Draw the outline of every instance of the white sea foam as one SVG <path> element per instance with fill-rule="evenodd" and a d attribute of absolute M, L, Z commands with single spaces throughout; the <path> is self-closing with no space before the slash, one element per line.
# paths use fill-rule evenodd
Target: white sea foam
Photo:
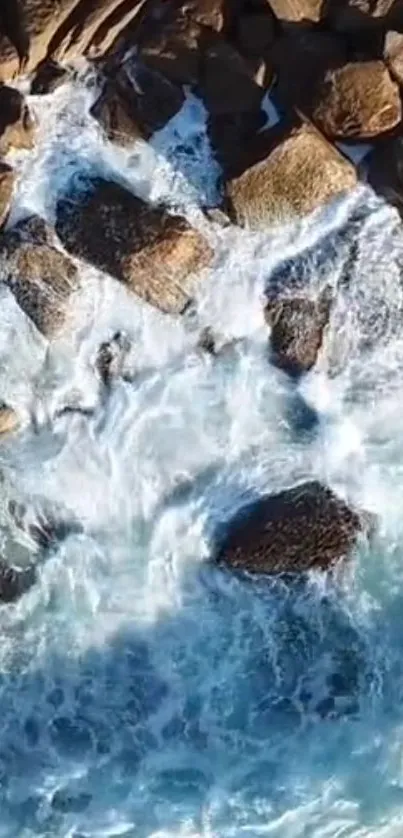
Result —
<path fill-rule="evenodd" d="M 179 321 L 155 312 L 111 279 L 81 264 L 82 292 L 75 301 L 68 330 L 49 348 L 5 291 L 0 310 L 0 380 L 6 400 L 22 409 L 27 424 L 19 436 L 2 446 L 3 484 L 2 517 L 7 520 L 7 497 L 17 494 L 36 510 L 50 502 L 84 528 L 66 539 L 41 568 L 39 582 L 17 605 L 0 609 L 0 838 L 98 838 L 108 836 L 139 838 L 399 838 L 403 828 L 403 729 L 402 602 L 403 374 L 400 271 L 403 247 L 395 213 L 363 188 L 296 226 L 255 235 L 207 223 L 200 206 L 216 197 L 217 173 L 205 135 L 203 109 L 190 97 L 179 115 L 151 142 L 120 152 L 107 143 L 88 114 L 96 82 L 85 76 L 48 97 L 31 100 L 41 126 L 35 151 L 13 156 L 21 177 L 11 222 L 33 210 L 53 219 L 57 196 L 79 172 L 112 175 L 146 198 L 180 210 L 209 237 L 215 252 L 213 267 L 197 288 L 194 318 Z M 248 498 L 315 476 L 379 516 L 379 533 L 371 550 L 360 548 L 348 574 L 337 581 L 318 576 L 296 591 L 280 583 L 246 582 L 213 569 L 208 562 L 214 530 Z M 357 250 L 338 298 L 324 351 L 317 368 L 296 388 L 270 363 L 261 303 L 265 286 L 280 260 L 292 258 L 305 283 L 338 283 L 350 238 Z M 116 381 L 107 399 L 102 399 L 94 364 L 97 347 L 119 329 L 132 340 L 131 381 Z M 241 339 L 215 361 L 196 350 L 197 331 L 209 324 L 225 339 Z M 71 401 L 93 411 L 90 416 L 61 411 Z"/>

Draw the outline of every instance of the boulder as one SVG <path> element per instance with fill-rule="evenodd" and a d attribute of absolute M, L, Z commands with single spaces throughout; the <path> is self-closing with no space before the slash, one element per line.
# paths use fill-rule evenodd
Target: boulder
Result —
<path fill-rule="evenodd" d="M 328 72 L 323 82 L 318 88 L 311 114 L 314 122 L 329 138 L 366 140 L 376 137 L 395 128 L 401 122 L 402 110 L 398 85 L 393 81 L 385 64 L 381 61 L 368 61 L 362 62 L 348 63 L 342 67 Z"/>
<path fill-rule="evenodd" d="M 116 378 L 124 377 L 124 367 L 125 361 L 130 351 L 131 346 L 129 338 L 124 334 L 120 332 L 116 332 L 111 339 L 102 343 L 99 348 L 96 359 L 95 366 L 98 374 L 105 387 L 109 388 Z"/>
<path fill-rule="evenodd" d="M 11 205 L 15 180 L 15 173 L 12 167 L 0 160 L 0 229 L 4 225 L 8 217 Z"/>
<path fill-rule="evenodd" d="M 20 422 L 18 415 L 15 410 L 5 404 L 0 404 L 0 435 L 8 434 L 18 429 Z"/>
<path fill-rule="evenodd" d="M 331 490 L 317 481 L 309 481 L 276 493 L 267 495 L 241 509 L 227 525 L 225 534 L 216 552 L 216 561 L 238 570 L 263 574 L 300 573 L 313 569 L 328 570 L 339 560 L 348 556 L 354 547 L 360 531 L 369 531 L 370 525 L 369 517 L 351 508 Z"/>
<path fill-rule="evenodd" d="M 106 81 L 103 91 L 91 109 L 91 114 L 100 123 L 109 139 L 121 145 L 129 145 L 139 138 L 149 139 L 154 132 L 162 128 L 180 109 L 185 98 L 181 88 L 171 83 L 157 72 L 138 65 L 131 71 L 123 65 L 112 78 Z"/>
<path fill-rule="evenodd" d="M 22 70 L 31 72 L 47 58 L 72 59 L 85 54 L 89 51 L 94 40 L 100 41 L 100 34 L 113 25 L 115 35 L 134 18 L 143 4 L 143 0 L 134 0 L 127 9 L 127 0 L 60 0 L 56 3 L 51 0 L 2 0 L 0 16 L 0 79 L 6 81 L 15 77 Z"/>
<path fill-rule="evenodd" d="M 78 287 L 79 281 L 77 269 L 71 260 L 55 246 L 52 232 L 41 218 L 31 216 L 0 236 L 0 260 L 2 275 L 18 304 L 42 334 L 49 338 L 54 337 L 64 324 L 69 311 L 71 296 Z"/>
<path fill-rule="evenodd" d="M 397 208 L 403 218 L 403 137 L 397 137 L 392 139 L 388 139 L 375 148 L 366 160 L 368 171 L 368 181 L 372 188 L 388 202 Z"/>
<path fill-rule="evenodd" d="M 200 234 L 190 226 L 183 217 L 169 214 L 165 209 L 151 206 L 116 183 L 97 178 L 87 183 L 87 191 L 78 196 L 67 196 L 58 202 L 56 229 L 66 249 L 76 256 L 89 262 L 127 285 L 131 290 L 164 312 L 179 313 L 183 311 L 189 299 L 192 274 L 208 265 L 213 255 L 210 247 Z"/>
<path fill-rule="evenodd" d="M 320 21 L 326 4 L 326 0 L 269 0 L 270 6 L 277 18 L 284 23 L 316 23 Z"/>
<path fill-rule="evenodd" d="M 297 107 L 309 113 L 313 98 L 315 94 L 319 79 L 323 78 L 330 69 L 339 67 L 347 62 L 347 46 L 344 39 L 337 35 L 321 30 L 298 27 L 288 31 L 275 41 L 271 50 L 271 59 L 276 75 L 276 80 L 273 90 L 273 94 L 280 107 L 293 108 Z"/>
<path fill-rule="evenodd" d="M 327 2 L 326 7 L 326 16 L 329 24 L 339 31 L 345 33 L 356 33 L 363 29 L 372 30 L 389 28 L 403 22 L 403 10 L 401 0 L 338 0 L 338 2 Z"/>
<path fill-rule="evenodd" d="M 399 32 L 391 31 L 386 34 L 384 44 L 384 59 L 391 75 L 401 87 L 403 84 L 403 33 Z"/>
<path fill-rule="evenodd" d="M 220 33 L 224 29 L 230 27 L 238 4 L 233 0 L 229 4 L 227 0 L 184 0 L 181 5 L 183 13 L 192 19 Z"/>
<path fill-rule="evenodd" d="M 268 118 L 262 108 L 251 112 L 245 112 L 216 114 L 209 116 L 207 123 L 208 134 L 213 154 L 223 170 L 225 177 L 230 178 L 243 170 L 245 157 L 255 163 L 254 146 L 258 131 L 263 128 Z"/>
<path fill-rule="evenodd" d="M 266 321 L 271 327 L 270 340 L 273 360 L 276 365 L 292 376 L 298 376 L 310 370 L 315 364 L 322 345 L 324 331 L 328 323 L 331 305 L 331 290 L 327 288 L 315 299 L 301 296 L 297 297 L 293 296 L 272 300 L 267 303 L 265 310 Z"/>
<path fill-rule="evenodd" d="M 242 56 L 229 44 L 218 38 L 212 38 L 202 53 L 198 89 L 208 112 L 212 115 L 219 115 L 245 113 L 249 114 L 260 110 L 262 95 L 262 89 L 255 81 L 249 68 Z"/>
<path fill-rule="evenodd" d="M 67 68 L 63 67 L 53 60 L 49 59 L 41 63 L 37 68 L 31 82 L 30 94 L 35 95 L 44 95 L 52 93 L 69 79 L 71 74 Z"/>
<path fill-rule="evenodd" d="M 175 84 L 184 85 L 194 85 L 198 83 L 202 42 L 207 30 L 196 21 L 185 15 L 177 13 L 162 18 L 158 21 L 147 22 L 140 33 L 138 40 L 138 56 L 142 63 L 161 74 Z"/>
<path fill-rule="evenodd" d="M 227 182 L 228 209 L 234 222 L 255 230 L 274 222 L 283 223 L 305 215 L 317 209 L 333 198 L 356 186 L 357 179 L 354 167 L 311 126 L 304 123 L 284 130 L 275 128 L 267 132 L 266 143 L 268 150 L 265 157 L 247 168 L 243 173 Z"/>
<path fill-rule="evenodd" d="M 5 155 L 11 148 L 20 149 L 29 149 L 33 147 L 34 143 L 34 122 L 32 118 L 28 107 L 22 94 L 14 88 L 4 85 L 0 85 L 0 154 Z"/>
<path fill-rule="evenodd" d="M 275 22 L 267 7 L 266 11 L 246 12 L 240 15 L 237 21 L 235 42 L 238 50 L 245 60 L 245 64 L 250 75 L 257 84 L 265 89 L 271 86 L 274 78 L 274 70 L 272 56 L 272 51 L 276 36 L 275 27 Z"/>

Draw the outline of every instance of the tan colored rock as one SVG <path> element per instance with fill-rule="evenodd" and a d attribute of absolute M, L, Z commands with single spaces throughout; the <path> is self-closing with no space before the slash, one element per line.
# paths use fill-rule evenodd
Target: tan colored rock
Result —
<path fill-rule="evenodd" d="M 329 71 L 323 83 L 318 90 L 312 110 L 312 118 L 316 125 L 330 138 L 349 139 L 371 139 L 396 127 L 401 122 L 402 110 L 398 85 L 393 81 L 385 64 L 381 61 L 368 61 L 364 62 L 349 63 L 338 69 Z"/>
<path fill-rule="evenodd" d="M 8 434 L 18 429 L 20 422 L 18 415 L 15 410 L 8 406 L 4 404 L 0 404 L 0 435 Z"/>
<path fill-rule="evenodd" d="M 20 149 L 29 149 L 33 147 L 35 130 L 34 122 L 24 98 L 20 92 L 14 88 L 4 85 L 0 85 L 0 154 L 5 155 L 11 148 Z"/>
<path fill-rule="evenodd" d="M 274 130 L 267 133 L 272 142 L 266 157 L 248 168 L 238 177 L 234 178 L 227 183 L 227 194 L 232 217 L 236 223 L 254 229 L 258 229 L 274 222 L 283 223 L 310 213 L 356 185 L 357 179 L 354 167 L 310 125 L 303 124 L 283 131 Z"/>
<path fill-rule="evenodd" d="M 50 56 L 60 61 L 68 60 L 87 53 L 99 30 L 104 31 L 105 25 L 112 25 L 115 16 L 119 25 L 121 17 L 127 22 L 127 3 L 123 0 L 93 0 L 89 3 L 82 0 L 73 10 L 64 27 L 58 30 L 54 43 L 50 45 Z M 134 18 L 137 12 L 143 4 L 140 0 L 132 0 L 130 12 L 130 20 Z"/>
<path fill-rule="evenodd" d="M 16 299 L 17 303 L 41 333 L 50 338 L 54 337 L 64 324 L 68 313 L 72 295 L 79 285 L 79 279 L 77 269 L 70 259 L 54 246 L 52 232 L 41 219 L 33 215 L 2 235 L 0 239 L 0 260 L 2 276 Z"/>
<path fill-rule="evenodd" d="M 4 225 L 8 217 L 11 205 L 15 180 L 15 172 L 9 165 L 1 161 L 0 162 L 0 229 Z"/>
<path fill-rule="evenodd" d="M 217 561 L 237 570 L 263 574 L 300 573 L 314 569 L 327 570 L 340 560 L 347 557 L 354 548 L 361 531 L 368 532 L 371 524 L 368 516 L 351 508 L 331 490 L 317 481 L 309 481 L 271 495 L 267 495 L 241 509 L 228 524 L 227 531 L 215 557 Z"/>
<path fill-rule="evenodd" d="M 269 0 L 270 5 L 275 15 L 280 21 L 290 23 L 316 23 L 320 21 L 325 5 L 325 0 Z"/>
<path fill-rule="evenodd" d="M 108 28 L 113 29 L 114 37 L 135 18 L 137 11 L 143 6 L 143 0 L 135 0 L 127 9 L 127 0 L 56 0 L 2 0 L 0 18 L 0 80 L 7 81 L 17 76 L 23 66 L 24 71 L 33 71 L 36 67 L 47 59 L 73 59 L 87 53 L 94 40 L 98 39 L 98 55 L 103 36 L 108 43 Z"/>
<path fill-rule="evenodd" d="M 403 33 L 391 31 L 386 34 L 384 45 L 384 59 L 391 75 L 401 87 L 403 84 Z"/>
<path fill-rule="evenodd" d="M 162 128 L 180 109 L 184 100 L 183 90 L 162 77 L 159 73 L 142 66 L 136 66 L 131 73 L 129 68 L 122 66 L 106 83 L 104 89 L 92 108 L 91 113 L 101 125 L 110 140 L 124 146 L 129 145 L 140 137 L 147 139 L 156 131 Z"/>
<path fill-rule="evenodd" d="M 75 194 L 73 202 L 69 195 L 58 203 L 56 229 L 66 249 L 76 256 L 89 262 L 124 283 L 139 296 L 165 312 L 178 313 L 183 311 L 188 301 L 192 283 L 192 275 L 208 265 L 212 256 L 211 248 L 198 232 L 192 228 L 183 217 L 168 214 L 165 209 L 151 206 L 116 183 L 97 178 L 91 182 L 87 192 L 79 199 Z"/>

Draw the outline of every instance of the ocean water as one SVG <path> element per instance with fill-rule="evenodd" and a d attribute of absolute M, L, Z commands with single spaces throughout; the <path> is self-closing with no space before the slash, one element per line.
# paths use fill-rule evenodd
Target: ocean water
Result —
<path fill-rule="evenodd" d="M 15 605 L 0 607 L 0 838 L 259 838 L 401 838 L 403 830 L 403 372 L 402 296 L 403 238 L 397 215 L 364 186 L 300 223 L 255 234 L 209 222 L 200 208 L 217 197 L 218 175 L 205 134 L 205 115 L 199 102 L 189 97 L 179 115 L 150 142 L 121 151 L 106 142 L 87 112 L 96 92 L 96 80 L 87 71 L 49 97 L 29 99 L 39 124 L 36 150 L 11 156 L 20 176 L 11 222 L 35 211 L 53 220 L 56 199 L 73 179 L 92 172 L 114 177 L 136 193 L 180 211 L 210 239 L 215 260 L 198 284 L 193 310 L 180 320 L 159 314 L 109 278 L 80 264 L 81 290 L 73 300 L 66 330 L 50 345 L 41 338 L 3 288 L 0 309 L 0 375 L 2 398 L 18 408 L 25 422 L 20 434 L 1 443 L 0 541 L 3 554 L 14 560 L 22 546 L 10 534 L 8 500 L 18 498 L 33 520 L 48 509 L 75 526 L 40 566 L 38 584 Z M 216 529 L 248 499 L 307 478 L 318 478 L 378 516 L 378 531 L 371 546 L 360 544 L 346 570 L 332 578 L 318 574 L 299 584 L 237 578 L 209 563 Z M 281 275 L 308 291 L 330 283 L 338 293 L 326 342 L 316 368 L 297 386 L 271 365 L 262 310 L 263 290 Z M 130 344 L 125 375 L 104 394 L 94 368 L 98 347 L 120 330 Z M 197 350 L 198 334 L 208 324 L 229 346 L 215 359 Z"/>

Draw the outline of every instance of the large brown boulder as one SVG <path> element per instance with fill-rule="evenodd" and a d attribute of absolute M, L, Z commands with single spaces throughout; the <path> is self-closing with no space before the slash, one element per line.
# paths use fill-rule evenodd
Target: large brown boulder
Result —
<path fill-rule="evenodd" d="M 304 123 L 300 126 L 270 131 L 267 139 L 268 151 L 263 159 L 247 168 L 243 173 L 227 182 L 228 207 L 234 221 L 242 226 L 257 230 L 272 222 L 283 223 L 295 218 L 302 217 L 320 207 L 333 198 L 351 189 L 356 185 L 357 179 L 354 167 L 311 126 Z"/>
<path fill-rule="evenodd" d="M 262 574 L 299 573 L 313 569 L 326 570 L 350 553 L 355 545 L 360 531 L 370 531 L 370 517 L 351 508 L 331 490 L 317 481 L 303 483 L 275 494 L 269 494 L 243 508 L 228 524 L 225 535 L 217 551 L 216 558 L 218 562 L 238 570 Z"/>
<path fill-rule="evenodd" d="M 129 145 L 139 138 L 149 139 L 152 134 L 163 127 L 180 109 L 184 100 L 183 90 L 155 71 L 140 65 L 135 66 L 132 70 L 124 64 L 106 83 L 102 92 L 91 109 L 91 113 L 101 125 L 110 140 L 121 145 Z"/>
<path fill-rule="evenodd" d="M 185 85 L 194 85 L 198 83 L 203 39 L 208 31 L 193 19 L 185 15 L 177 13 L 163 18 L 158 21 L 154 20 L 143 27 L 138 40 L 138 56 L 142 63 L 161 74 L 175 84 Z"/>
<path fill-rule="evenodd" d="M 320 21 L 326 4 L 326 0 L 269 0 L 271 8 L 278 19 L 285 23 L 316 23 Z"/>
<path fill-rule="evenodd" d="M 35 129 L 34 122 L 24 98 L 20 92 L 14 88 L 4 85 L 0 85 L 0 154 L 5 155 L 11 148 L 22 149 L 29 149 L 33 147 L 34 143 L 34 133 Z"/>
<path fill-rule="evenodd" d="M 66 249 L 76 256 L 87 261 L 124 283 L 138 295 L 165 312 L 181 313 L 188 302 L 193 274 L 208 265 L 213 255 L 210 247 L 200 234 L 181 216 L 169 214 L 165 209 L 151 206 L 116 183 L 98 178 L 88 183 L 88 190 L 80 196 L 68 196 L 58 202 L 56 229 Z"/>
<path fill-rule="evenodd" d="M 292 296 L 270 300 L 265 307 L 265 318 L 271 329 L 270 340 L 273 360 L 276 365 L 294 377 L 310 370 L 315 364 L 322 345 L 324 332 L 329 320 L 331 304 L 331 291 L 327 288 L 316 299 L 303 296 Z"/>
<path fill-rule="evenodd" d="M 295 27 L 276 39 L 271 50 L 271 57 L 276 75 L 276 80 L 274 88 L 274 95 L 281 106 L 289 108 L 296 107 L 303 110 L 310 109 L 319 79 L 323 78 L 330 69 L 339 67 L 346 63 L 348 55 L 346 41 L 336 34 L 321 30 L 299 27 Z"/>
<path fill-rule="evenodd" d="M 63 325 L 69 312 L 69 305 L 72 295 L 79 285 L 79 279 L 77 269 L 70 259 L 55 246 L 52 232 L 41 218 L 32 216 L 0 236 L 0 262 L 2 276 L 22 309 L 41 333 L 50 338 L 56 335 Z"/>
<path fill-rule="evenodd" d="M 381 61 L 351 62 L 338 69 L 329 71 L 317 92 L 315 104 L 312 109 L 312 118 L 317 126 L 330 138 L 338 139 L 371 139 L 396 127 L 401 122 L 402 110 L 398 85 L 393 81 L 385 64 Z"/>
<path fill-rule="evenodd" d="M 394 31 L 391 31 L 386 34 L 384 42 L 384 59 L 392 76 L 401 87 L 403 84 L 403 33 Z"/>
<path fill-rule="evenodd" d="M 386 140 L 374 149 L 366 161 L 368 169 L 368 181 L 375 191 L 380 195 L 388 202 L 397 208 L 403 217 L 403 137 L 397 137 L 395 138 Z"/>
<path fill-rule="evenodd" d="M 10 166 L 2 161 L 0 161 L 0 228 L 4 225 L 8 217 L 11 205 L 15 180 L 15 172 Z"/>
<path fill-rule="evenodd" d="M 127 0 L 60 0 L 56 3 L 52 0 L 2 0 L 0 15 L 0 80 L 8 80 L 16 76 L 22 68 L 27 71 L 32 71 L 47 58 L 72 59 L 88 52 L 94 41 L 100 41 L 100 33 L 107 36 L 109 24 L 114 26 L 114 34 L 116 38 L 121 28 L 133 20 L 143 4 L 141 0 L 134 0 L 128 11 Z"/>

